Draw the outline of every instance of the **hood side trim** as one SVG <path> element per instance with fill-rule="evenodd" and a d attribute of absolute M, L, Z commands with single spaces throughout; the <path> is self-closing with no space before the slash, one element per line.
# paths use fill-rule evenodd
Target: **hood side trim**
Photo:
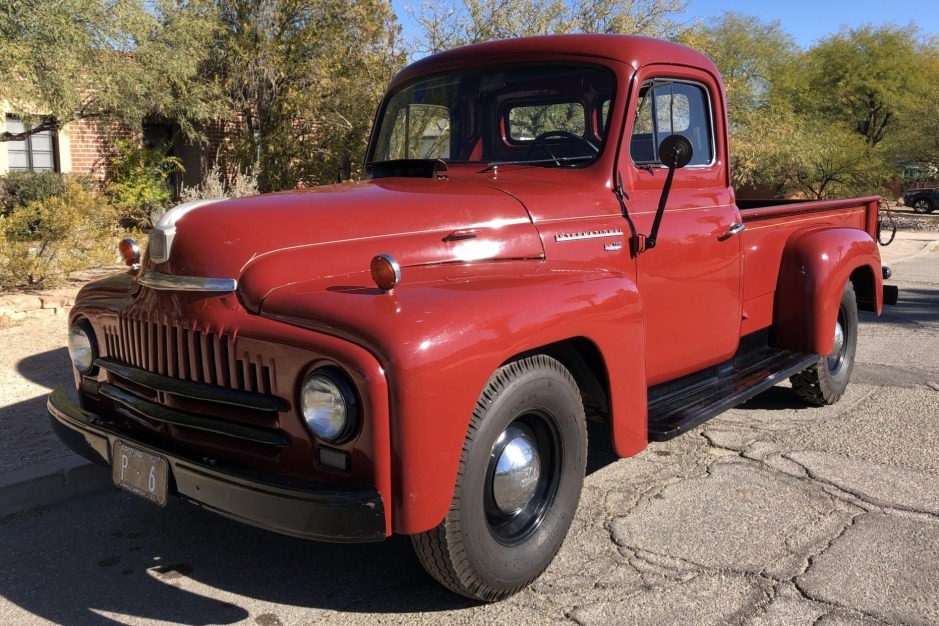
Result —
<path fill-rule="evenodd" d="M 138 279 L 139 283 L 150 288 L 158 290 L 206 292 L 234 292 L 237 288 L 237 280 L 230 278 L 221 278 L 178 276 L 152 272 L 143 272 Z"/>

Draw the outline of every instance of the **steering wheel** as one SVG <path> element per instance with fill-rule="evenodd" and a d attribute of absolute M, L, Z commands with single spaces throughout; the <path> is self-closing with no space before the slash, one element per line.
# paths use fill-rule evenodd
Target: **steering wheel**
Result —
<path fill-rule="evenodd" d="M 599 154 L 599 148 L 583 136 L 564 130 L 550 130 L 542 133 L 537 136 L 529 147 L 526 155 L 526 159 L 530 159 L 532 154 L 536 148 L 542 148 L 549 156 L 554 161 L 557 166 L 561 167 L 561 161 L 551 150 L 546 141 L 551 138 L 564 138 L 580 142 L 587 145 L 593 155 Z"/>

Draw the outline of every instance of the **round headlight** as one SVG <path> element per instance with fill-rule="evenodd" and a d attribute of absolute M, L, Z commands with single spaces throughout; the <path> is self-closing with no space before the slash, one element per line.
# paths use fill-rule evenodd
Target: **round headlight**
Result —
<path fill-rule="evenodd" d="M 96 356 L 96 352 L 94 343 L 91 332 L 86 324 L 80 322 L 73 325 L 70 329 L 68 339 L 68 350 L 73 364 L 78 371 L 83 374 L 89 373 L 93 369 Z"/>
<path fill-rule="evenodd" d="M 338 442 L 348 437 L 354 429 L 355 411 L 355 401 L 349 385 L 336 373 L 326 370 L 319 370 L 306 379 L 301 390 L 301 408 L 305 422 L 316 437 L 328 442 Z"/>

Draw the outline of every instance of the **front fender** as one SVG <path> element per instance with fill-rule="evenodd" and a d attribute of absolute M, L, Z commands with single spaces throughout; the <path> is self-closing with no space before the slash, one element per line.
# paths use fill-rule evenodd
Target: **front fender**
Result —
<path fill-rule="evenodd" d="M 857 229 L 833 227 L 798 232 L 788 240 L 782 256 L 774 303 L 774 334 L 776 347 L 825 355 L 831 352 L 833 345 L 833 333 L 842 293 L 847 282 L 853 276 L 864 275 L 866 280 L 873 280 L 874 311 L 879 314 L 882 307 L 882 276 L 880 255 L 876 243 L 867 232 Z"/>
<path fill-rule="evenodd" d="M 464 437 L 476 403 L 492 372 L 514 356 L 571 338 L 582 338 L 593 343 L 603 357 L 610 383 L 614 446 L 622 456 L 638 452 L 646 443 L 646 393 L 641 301 L 635 284 L 623 275 L 577 264 L 530 261 L 405 268 L 401 285 L 386 293 L 368 285 L 366 274 L 285 287 L 270 294 L 260 306 L 263 316 L 342 337 L 371 351 L 383 366 L 390 387 L 393 485 L 393 527 L 396 532 L 411 534 L 431 529 L 442 520 L 451 501 Z"/>

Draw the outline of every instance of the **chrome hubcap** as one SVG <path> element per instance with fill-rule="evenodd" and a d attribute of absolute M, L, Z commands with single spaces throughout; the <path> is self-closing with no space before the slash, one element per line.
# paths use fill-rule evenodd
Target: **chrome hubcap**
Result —
<path fill-rule="evenodd" d="M 834 344 L 833 353 L 836 354 L 840 353 L 842 351 L 844 344 L 844 334 L 843 329 L 840 323 L 836 323 L 834 337 Z"/>
<path fill-rule="evenodd" d="M 838 370 L 843 360 L 845 344 L 845 337 L 840 318 L 836 323 L 835 327 L 833 349 L 827 359 L 829 370 L 833 372 Z"/>
<path fill-rule="evenodd" d="M 513 514 L 524 508 L 532 498 L 537 490 L 541 473 L 541 463 L 536 444 L 528 433 L 513 425 L 503 432 L 493 449 L 494 454 L 498 454 L 492 481 L 492 496 L 498 510 L 504 514 Z"/>

